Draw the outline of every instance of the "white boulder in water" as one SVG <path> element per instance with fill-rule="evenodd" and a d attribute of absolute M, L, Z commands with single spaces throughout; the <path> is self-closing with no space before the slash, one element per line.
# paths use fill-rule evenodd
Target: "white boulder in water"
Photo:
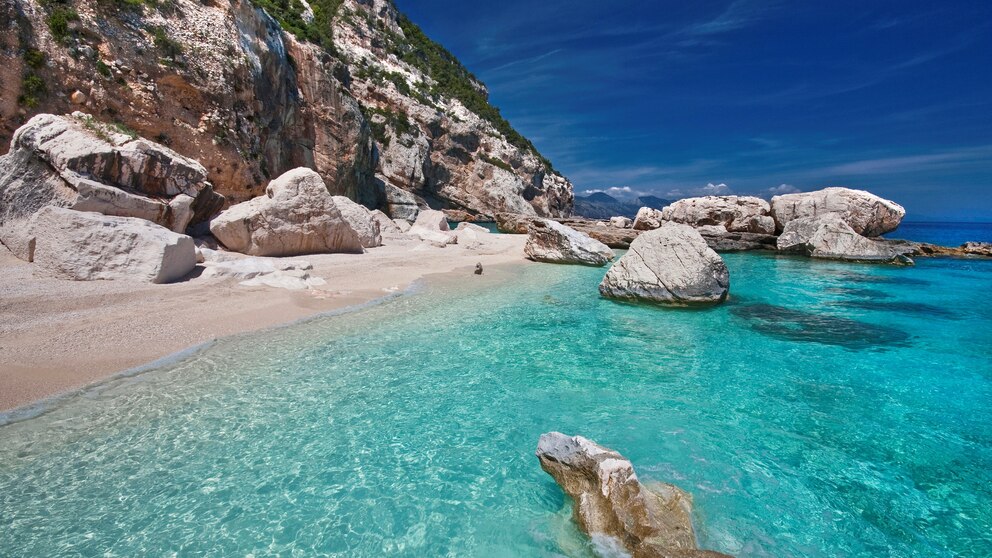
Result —
<path fill-rule="evenodd" d="M 720 256 L 709 247 L 698 231 L 687 225 L 667 222 L 657 229 L 640 234 L 630 245 L 628 252 L 611 267 L 599 287 L 601 293 L 608 298 L 676 305 L 690 305 L 722 302 L 728 297 L 730 282 L 729 271 Z"/>
<path fill-rule="evenodd" d="M 777 246 L 780 251 L 804 254 L 815 258 L 871 262 L 887 262 L 911 265 L 912 261 L 904 254 L 912 249 L 905 244 L 889 243 L 864 237 L 856 232 L 841 214 L 830 213 L 817 216 L 796 219 L 787 223 L 783 232 L 777 240 Z"/>

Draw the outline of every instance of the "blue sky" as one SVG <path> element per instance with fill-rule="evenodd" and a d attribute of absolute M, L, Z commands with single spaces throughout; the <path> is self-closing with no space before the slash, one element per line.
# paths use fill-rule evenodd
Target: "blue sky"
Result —
<path fill-rule="evenodd" d="M 572 0 L 469 2 L 462 0 L 396 0 L 399 8 L 489 85 L 492 103 L 575 183 L 576 191 L 622 189 L 629 194 L 646 193 L 672 197 L 717 193 L 759 194 L 842 185 L 867 189 L 906 205 L 910 219 L 992 220 L 992 1 L 794 1 L 755 0 L 679 2 Z"/>

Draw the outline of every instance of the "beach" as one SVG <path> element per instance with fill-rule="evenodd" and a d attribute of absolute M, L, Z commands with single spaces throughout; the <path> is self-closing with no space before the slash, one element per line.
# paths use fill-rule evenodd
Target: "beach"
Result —
<path fill-rule="evenodd" d="M 325 254 L 286 258 L 313 263 L 311 275 L 325 279 L 327 285 L 301 290 L 242 286 L 237 280 L 199 277 L 177 283 L 161 285 L 123 281 L 68 281 L 33 275 L 37 267 L 16 258 L 3 246 L 0 250 L 0 412 L 13 409 L 105 379 L 121 372 L 224 336 L 259 330 L 379 299 L 405 290 L 420 279 L 437 274 L 463 275 L 466 281 L 478 280 L 472 271 L 478 262 L 486 266 L 524 262 L 524 235 L 483 235 L 483 240 L 470 246 L 434 247 L 408 236 L 385 236 L 383 246 L 370 249 L 363 254 Z"/>

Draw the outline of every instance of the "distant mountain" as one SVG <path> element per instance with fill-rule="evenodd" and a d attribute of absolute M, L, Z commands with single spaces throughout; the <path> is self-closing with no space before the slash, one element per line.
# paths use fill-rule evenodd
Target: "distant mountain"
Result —
<path fill-rule="evenodd" d="M 670 204 L 671 201 L 654 196 L 643 196 L 629 200 L 620 200 L 602 192 L 597 192 L 586 196 L 575 196 L 573 212 L 575 216 L 597 219 L 607 219 L 614 216 L 623 216 L 634 218 L 638 210 L 642 207 L 650 207 L 656 209 L 660 209 Z"/>

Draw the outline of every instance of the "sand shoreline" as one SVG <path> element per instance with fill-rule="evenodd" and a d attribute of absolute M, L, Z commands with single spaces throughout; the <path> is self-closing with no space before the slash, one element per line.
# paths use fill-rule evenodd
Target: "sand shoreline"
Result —
<path fill-rule="evenodd" d="M 219 338 L 273 328 L 335 312 L 353 310 L 407 290 L 419 280 L 436 275 L 462 276 L 471 281 L 475 263 L 491 266 L 526 262 L 523 253 L 524 235 L 487 235 L 485 240 L 472 246 L 433 247 L 406 236 L 386 237 L 384 244 L 361 255 L 327 254 L 294 257 L 313 263 L 312 275 L 326 279 L 327 285 L 302 291 L 242 286 L 235 279 L 196 278 L 180 283 L 161 285 L 115 281 L 74 282 L 34 276 L 35 267 L 16 258 L 0 244 L 0 412 L 7 416 L 29 410 L 43 402 L 119 376 L 140 372 L 161 360 L 181 356 Z"/>

